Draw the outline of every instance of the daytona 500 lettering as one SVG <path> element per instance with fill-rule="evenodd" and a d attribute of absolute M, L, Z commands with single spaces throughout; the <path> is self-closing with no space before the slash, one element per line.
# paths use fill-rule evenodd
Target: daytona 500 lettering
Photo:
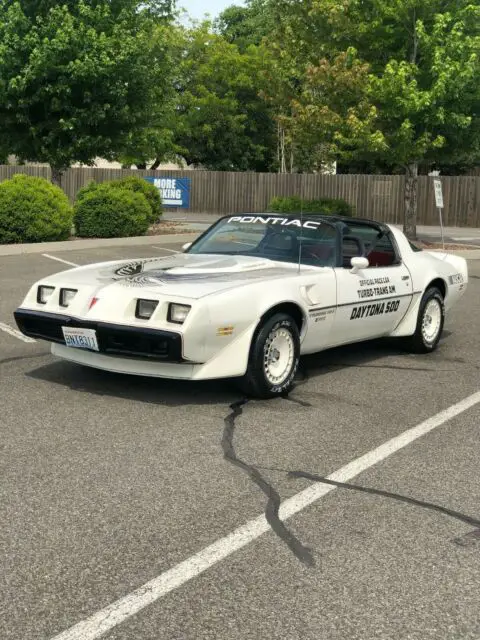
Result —
<path fill-rule="evenodd" d="M 309 220 L 303 221 L 296 219 L 291 219 L 279 217 L 246 216 L 234 216 L 229 219 L 228 222 L 238 222 L 248 224 L 252 224 L 259 223 L 267 225 L 268 224 L 284 226 L 297 226 L 295 227 L 317 230 L 323 223 Z"/>
<path fill-rule="evenodd" d="M 359 319 L 392 313 L 397 311 L 400 305 L 400 300 L 395 300 L 385 303 L 385 302 L 358 307 L 353 307 L 350 319 L 352 320 Z"/>

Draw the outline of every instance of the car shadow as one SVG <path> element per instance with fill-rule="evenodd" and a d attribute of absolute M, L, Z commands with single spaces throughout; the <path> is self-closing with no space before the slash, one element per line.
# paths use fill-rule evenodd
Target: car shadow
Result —
<path fill-rule="evenodd" d="M 139 402 L 167 406 L 229 404 L 239 399 L 239 393 L 232 381 L 224 380 L 200 381 L 196 382 L 147 377 L 104 371 L 60 360 L 56 360 L 51 363 L 37 368 L 26 373 L 27 377 L 48 382 L 55 385 L 68 388 L 76 392 L 133 400 Z"/>
<path fill-rule="evenodd" d="M 452 332 L 444 331 L 441 343 L 436 351 L 430 354 L 412 354 L 401 347 L 398 339 L 386 338 L 355 343 L 351 345 L 347 345 L 326 350 L 317 354 L 303 356 L 301 369 L 311 377 L 332 372 L 339 369 L 351 367 L 362 368 L 375 368 L 397 370 L 438 370 L 439 363 L 450 361 L 443 349 Z M 384 359 L 393 357 L 401 358 L 401 362 L 392 363 Z"/>
<path fill-rule="evenodd" d="M 60 360 L 49 363 L 25 373 L 27 377 L 44 381 L 82 393 L 128 399 L 140 402 L 169 406 L 230 404 L 243 397 L 234 380 L 227 379 L 195 382 L 136 376 L 103 371 Z M 296 393 L 300 390 L 303 381 L 327 375 L 338 370 L 351 367 L 360 368 L 402 369 L 428 371 L 438 369 L 440 363 L 446 361 L 442 356 L 441 347 L 433 354 L 422 356 L 411 355 L 400 349 L 396 341 L 384 339 L 353 344 L 328 350 L 302 357 L 297 380 Z M 402 356 L 403 360 L 401 364 L 388 362 L 388 357 Z M 450 335 L 445 331 L 444 339 Z"/>

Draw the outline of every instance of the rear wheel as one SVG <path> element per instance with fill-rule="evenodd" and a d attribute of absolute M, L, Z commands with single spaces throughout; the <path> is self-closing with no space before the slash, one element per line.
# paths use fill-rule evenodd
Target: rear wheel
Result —
<path fill-rule="evenodd" d="M 299 329 L 291 316 L 283 313 L 277 313 L 264 321 L 257 330 L 252 341 L 247 371 L 244 377 L 240 380 L 239 385 L 244 392 L 249 396 L 266 399 L 276 397 L 287 394 L 293 386 L 295 376 L 298 368 L 300 356 L 300 342 Z"/>
<path fill-rule="evenodd" d="M 428 353 L 434 351 L 437 347 L 441 337 L 443 330 L 445 319 L 444 299 L 442 294 L 437 287 L 429 287 L 421 300 L 416 329 L 414 335 L 403 340 L 406 348 L 413 353 Z"/>

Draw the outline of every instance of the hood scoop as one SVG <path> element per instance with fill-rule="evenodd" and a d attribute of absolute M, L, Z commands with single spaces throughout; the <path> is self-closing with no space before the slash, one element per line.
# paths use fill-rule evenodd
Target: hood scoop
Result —
<path fill-rule="evenodd" d="M 238 256 L 212 257 L 207 260 L 197 258 L 204 258 L 204 256 L 189 256 L 187 255 L 183 265 L 173 265 L 164 271 L 170 275 L 184 275 L 188 276 L 197 274 L 202 275 L 212 274 L 217 275 L 236 273 L 243 273 L 255 270 L 266 269 L 271 268 L 272 264 L 269 260 L 258 258 L 254 258 L 243 256 Z"/>

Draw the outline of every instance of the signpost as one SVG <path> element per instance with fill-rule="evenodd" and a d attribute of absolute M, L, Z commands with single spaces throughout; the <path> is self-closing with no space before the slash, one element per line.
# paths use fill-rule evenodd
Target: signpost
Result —
<path fill-rule="evenodd" d="M 442 240 L 442 245 L 445 249 L 444 238 L 443 222 L 442 213 L 442 209 L 444 208 L 443 193 L 441 180 L 436 177 L 433 181 L 434 187 L 436 206 L 438 210 L 440 221 Z"/>
<path fill-rule="evenodd" d="M 146 180 L 154 185 L 159 191 L 162 198 L 162 203 L 164 207 L 173 207 L 177 208 L 188 209 L 190 204 L 191 178 L 177 178 L 163 177 L 159 178 L 151 177 L 145 177 Z"/>

